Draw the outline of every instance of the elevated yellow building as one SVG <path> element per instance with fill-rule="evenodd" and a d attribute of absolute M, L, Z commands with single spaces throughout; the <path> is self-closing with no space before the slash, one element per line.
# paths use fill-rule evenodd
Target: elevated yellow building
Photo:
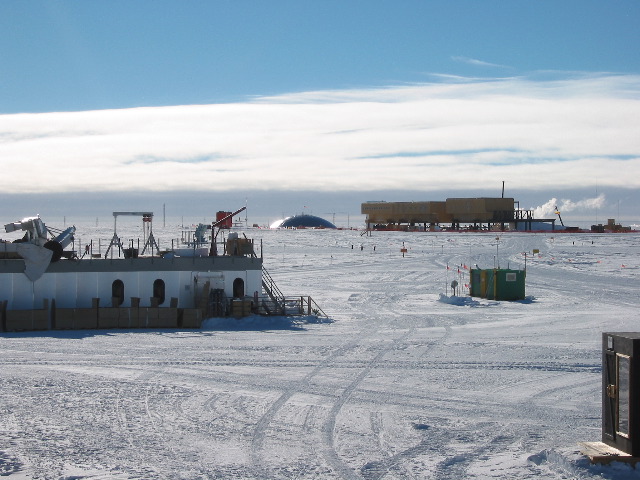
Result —
<path fill-rule="evenodd" d="M 516 201 L 512 198 L 449 198 L 443 201 L 399 202 L 371 201 L 361 204 L 361 213 L 366 215 L 367 228 L 399 228 L 402 224 L 408 228 L 423 225 L 425 229 L 447 223 L 451 228 L 458 229 L 464 224 L 477 229 L 486 228 L 491 229 L 498 225 L 501 229 L 515 226 L 507 225 L 531 220 L 531 212 L 523 212 L 516 208 Z"/>

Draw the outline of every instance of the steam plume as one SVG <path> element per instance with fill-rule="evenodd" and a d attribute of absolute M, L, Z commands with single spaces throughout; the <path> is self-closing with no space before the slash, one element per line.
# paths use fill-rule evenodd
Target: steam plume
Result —
<path fill-rule="evenodd" d="M 559 201 L 555 198 L 553 198 L 541 206 L 536 207 L 533 209 L 534 213 L 534 218 L 553 218 L 557 209 L 561 212 L 568 212 L 576 210 L 601 208 L 604 204 L 605 200 L 605 195 L 601 193 L 597 197 L 585 199 L 577 201 L 573 201 L 569 199 L 562 199 Z"/>

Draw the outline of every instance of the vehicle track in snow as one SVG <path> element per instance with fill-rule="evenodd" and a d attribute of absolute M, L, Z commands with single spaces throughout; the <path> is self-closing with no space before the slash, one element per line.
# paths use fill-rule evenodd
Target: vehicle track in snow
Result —
<path fill-rule="evenodd" d="M 350 402 L 358 404 L 373 405 L 377 407 L 388 404 L 388 398 L 380 399 L 378 392 L 373 392 L 373 396 L 354 398 L 356 393 L 360 390 L 363 380 L 369 376 L 383 360 L 386 355 L 393 351 L 395 346 L 402 343 L 415 334 L 416 329 L 412 328 L 400 336 L 393 339 L 382 348 L 378 352 L 342 392 L 332 407 L 323 426 L 323 435 L 325 443 L 323 451 L 325 457 L 335 470 L 340 473 L 342 478 L 359 478 L 369 472 L 368 468 L 360 467 L 359 471 L 345 461 L 340 453 L 341 447 L 337 442 L 337 437 L 340 433 L 336 427 L 338 418 L 342 409 Z M 397 468 L 399 461 L 406 462 L 423 451 L 423 447 L 411 447 L 401 455 L 396 456 L 394 461 L 383 461 L 386 470 Z M 378 443 L 379 455 L 388 456 L 389 446 L 380 442 L 382 436 L 380 431 L 375 428 L 380 424 L 373 422 L 370 434 Z M 451 333 L 451 328 L 446 328 L 442 336 L 428 345 L 422 354 L 424 356 L 437 345 L 445 341 Z"/>
<path fill-rule="evenodd" d="M 348 351 L 354 348 L 358 345 L 358 341 L 353 341 L 347 343 L 336 349 L 309 373 L 300 380 L 287 386 L 287 387 L 276 400 L 262 416 L 257 423 L 253 432 L 251 444 L 251 460 L 252 468 L 257 476 L 262 476 L 265 478 L 274 478 L 275 474 L 271 468 L 265 464 L 264 451 L 263 453 L 265 436 L 273 421 L 280 410 L 295 394 L 308 391 L 310 387 L 311 380 L 330 365 L 334 359 L 341 357 Z M 304 424 L 308 425 L 308 418 L 305 418 Z"/>
<path fill-rule="evenodd" d="M 336 443 L 336 423 L 338 415 L 344 406 L 349 400 L 364 378 L 368 376 L 371 371 L 392 349 L 394 344 L 402 341 L 410 336 L 416 330 L 412 329 L 395 339 L 379 350 L 377 354 L 372 358 L 366 367 L 362 368 L 358 374 L 344 390 L 340 394 L 337 400 L 331 408 L 322 429 L 324 442 L 323 455 L 330 465 L 339 473 L 342 478 L 358 478 L 353 468 L 344 462 L 338 451 L 339 447 Z"/>
<path fill-rule="evenodd" d="M 359 478 L 356 465 L 350 465 L 340 454 L 340 444 L 336 443 L 337 419 L 342 409 L 349 401 L 364 379 L 378 366 L 382 359 L 415 333 L 417 321 L 410 322 L 413 326 L 403 324 L 391 328 L 387 340 L 370 345 L 371 339 L 379 335 L 376 329 L 386 324 L 390 319 L 399 318 L 401 312 L 397 310 L 398 305 L 410 304 L 402 293 L 389 297 L 383 285 L 395 284 L 419 283 L 430 279 L 430 274 L 420 271 L 388 271 L 372 280 L 366 272 L 374 261 L 354 263 L 353 269 L 348 276 L 343 275 L 338 278 L 335 286 L 338 291 L 351 291 L 347 298 L 346 307 L 352 311 L 351 315 L 368 316 L 367 326 L 354 336 L 355 340 L 344 345 L 327 357 L 301 380 L 288 387 L 271 406 L 257 424 L 252 441 L 252 464 L 264 473 L 264 466 L 261 454 L 265 437 L 278 413 L 296 394 L 308 392 L 315 378 L 321 376 L 325 370 L 334 372 L 344 369 L 345 375 L 354 371 L 355 375 L 346 386 L 336 391 L 334 396 L 325 397 L 323 403 L 332 399 L 333 403 L 313 413 L 323 413 L 322 436 L 323 445 L 320 450 L 327 463 L 340 478 Z M 312 277 L 312 270 L 298 270 L 287 280 L 303 284 Z M 358 287 L 358 283 L 366 278 L 370 290 L 365 297 Z M 374 348 L 373 357 L 369 354 L 362 356 L 362 348 Z M 420 325 L 426 328 L 433 327 L 433 321 L 429 320 Z M 370 309 L 375 309 L 376 313 L 374 318 L 368 317 Z M 380 295 L 376 295 L 376 283 L 381 284 Z M 270 476 L 278 477 L 278 471 L 270 470 Z M 362 310 L 362 305 L 367 305 L 366 314 Z M 308 414 L 304 425 L 309 423 Z M 310 423 L 317 425 L 317 419 Z M 348 313 L 340 316 L 348 318 Z M 445 337 L 449 330 L 445 329 L 444 333 Z"/>

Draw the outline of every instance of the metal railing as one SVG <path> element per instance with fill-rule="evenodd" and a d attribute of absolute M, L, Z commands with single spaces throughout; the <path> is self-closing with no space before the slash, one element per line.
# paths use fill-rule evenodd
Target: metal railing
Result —
<path fill-rule="evenodd" d="M 284 314 L 285 310 L 284 294 L 280 290 L 273 279 L 263 266 L 262 273 L 262 284 L 264 289 L 267 294 L 273 305 L 274 314 Z"/>
<path fill-rule="evenodd" d="M 261 299 L 260 306 L 266 315 L 288 315 L 286 316 L 313 315 L 321 316 L 328 318 L 326 314 L 314 300 L 309 296 L 295 295 L 297 296 L 285 296 L 278 287 L 273 279 L 263 266 L 262 286 L 268 297 Z"/>

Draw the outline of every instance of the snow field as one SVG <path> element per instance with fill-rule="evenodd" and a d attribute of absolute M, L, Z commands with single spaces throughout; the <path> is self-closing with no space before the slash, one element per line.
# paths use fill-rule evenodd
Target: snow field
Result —
<path fill-rule="evenodd" d="M 332 323 L 251 317 L 240 321 L 209 319 L 200 331 L 101 331 L 10 333 L 0 335 L 0 472 L 10 478 L 91 479 L 322 478 L 333 479 L 640 478 L 640 472 L 618 464 L 608 467 L 589 466 L 577 453 L 577 442 L 600 440 L 601 331 L 637 331 L 640 234 L 619 235 L 494 233 L 470 234 L 375 232 L 370 238 L 357 231 L 284 231 L 254 230 L 245 233 L 263 243 L 266 268 L 285 295 L 308 294 L 332 317 Z M 450 282 L 469 283 L 467 266 L 523 268 L 527 251 L 527 301 L 501 302 L 478 299 L 451 304 L 440 301 L 440 294 L 452 295 Z"/>

